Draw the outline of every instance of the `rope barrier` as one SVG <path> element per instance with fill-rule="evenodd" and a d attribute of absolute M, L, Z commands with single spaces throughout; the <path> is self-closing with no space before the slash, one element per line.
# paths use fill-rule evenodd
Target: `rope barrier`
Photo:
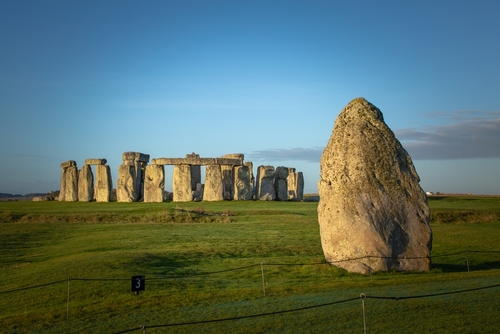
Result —
<path fill-rule="evenodd" d="M 0 294 L 4 294 L 9 293 L 21 291 L 31 289 L 53 285 L 65 282 L 67 282 L 66 278 L 65 280 L 61 280 L 43 284 L 39 285 L 22 288 L 11 290 L 4 291 L 0 292 Z"/>
<path fill-rule="evenodd" d="M 177 323 L 157 325 L 148 326 L 144 326 L 144 328 L 155 328 L 172 327 L 190 325 L 202 324 L 220 322 L 238 320 L 252 318 L 281 314 L 294 312 L 317 308 L 339 304 L 353 301 L 359 299 L 359 297 L 352 298 L 333 302 L 307 306 L 299 308 L 277 311 L 265 313 L 256 314 L 225 318 L 213 319 L 205 320 L 190 322 Z M 143 327 L 139 327 L 141 328 L 130 329 L 123 331 L 114 333 L 119 334 L 125 333 L 136 330 L 142 329 Z"/>
<path fill-rule="evenodd" d="M 434 259 L 439 257 L 443 257 L 462 254 L 475 253 L 500 253 L 500 250 L 490 250 L 486 251 L 474 250 L 467 250 L 458 252 L 441 254 L 430 257 L 425 256 L 421 257 L 404 257 L 400 258 L 396 257 L 388 257 L 369 255 L 361 257 L 340 260 L 327 262 L 305 263 L 262 263 L 245 266 L 223 270 L 210 272 L 188 274 L 171 276 L 155 277 L 148 277 L 148 280 L 163 280 L 185 278 L 190 277 L 211 275 L 240 270 L 261 266 L 305 266 L 329 264 L 334 265 L 337 263 L 367 259 L 376 258 L 382 259 L 399 260 L 422 259 Z M 0 291 L 0 294 L 4 294 L 42 287 L 56 284 L 68 281 L 65 279 L 40 285 L 10 290 Z M 72 278 L 73 281 L 129 281 L 129 278 Z"/>
<path fill-rule="evenodd" d="M 338 301 L 313 305 L 297 308 L 264 313 L 241 316 L 225 318 L 213 319 L 196 321 L 148 326 L 144 325 L 143 326 L 114 333 L 116 334 L 121 334 L 148 328 L 156 328 L 171 327 L 202 324 L 237 320 L 261 317 L 294 312 L 317 308 L 350 302 L 355 300 L 362 299 L 363 314 L 364 330 L 366 334 L 365 304 L 364 303 L 365 299 L 381 299 L 398 301 L 401 300 L 419 298 L 425 298 L 446 295 L 465 293 L 475 291 L 500 287 L 500 284 L 496 284 L 488 286 L 470 289 L 461 290 L 438 293 L 423 295 L 397 297 L 383 296 L 370 296 L 362 293 L 357 297 L 342 300 Z"/>

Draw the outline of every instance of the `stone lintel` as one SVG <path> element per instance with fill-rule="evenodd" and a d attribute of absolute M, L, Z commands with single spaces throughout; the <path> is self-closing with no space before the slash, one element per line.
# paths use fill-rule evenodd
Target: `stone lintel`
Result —
<path fill-rule="evenodd" d="M 70 160 L 65 162 L 64 162 L 60 164 L 60 167 L 64 169 L 64 168 L 71 167 L 75 167 L 77 166 L 76 161 L 72 160 Z"/>
<path fill-rule="evenodd" d="M 96 158 L 85 159 L 84 165 L 104 165 L 108 162 L 107 161 L 106 159 Z"/>
<path fill-rule="evenodd" d="M 124 152 L 122 155 L 122 159 L 123 161 L 130 160 L 144 162 L 149 162 L 149 160 L 150 156 L 147 154 L 145 154 L 137 152 Z"/>
<path fill-rule="evenodd" d="M 243 159 L 215 158 L 198 158 L 190 157 L 188 158 L 158 158 L 152 159 L 152 164 L 161 165 L 232 165 L 234 166 L 243 165 Z"/>

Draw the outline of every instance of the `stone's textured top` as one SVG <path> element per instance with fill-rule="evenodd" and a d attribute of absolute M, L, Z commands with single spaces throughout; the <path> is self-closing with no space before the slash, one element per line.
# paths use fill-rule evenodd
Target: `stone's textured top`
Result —
<path fill-rule="evenodd" d="M 289 170 L 287 167 L 279 166 L 278 166 L 275 171 L 276 178 L 281 179 L 286 179 L 289 175 Z"/>
<path fill-rule="evenodd" d="M 143 162 L 149 162 L 150 156 L 147 154 L 145 154 L 137 152 L 124 152 L 122 155 L 122 161 L 131 160 Z"/>
<path fill-rule="evenodd" d="M 84 165 L 104 165 L 108 162 L 107 161 L 106 159 L 96 158 L 85 159 Z"/>
<path fill-rule="evenodd" d="M 244 159 L 244 154 L 237 153 L 233 153 L 231 154 L 227 154 L 222 156 L 222 158 L 235 159 L 237 159 L 243 161 Z"/>
<path fill-rule="evenodd" d="M 330 262 L 367 256 L 398 258 L 398 260 L 375 258 L 368 260 L 336 262 L 338 266 L 350 271 L 363 273 L 380 270 L 407 270 L 424 271 L 429 270 L 432 241 L 432 234 L 429 224 L 430 213 L 425 194 L 419 184 L 419 179 L 410 157 L 385 123 L 381 111 L 363 98 L 357 98 L 350 102 L 341 112 L 335 121 L 333 132 L 321 158 L 318 189 L 321 200 L 318 206 L 318 220 L 320 227 L 322 244 L 326 259 Z"/>
<path fill-rule="evenodd" d="M 243 165 L 243 159 L 225 158 L 206 158 L 194 157 L 188 154 L 186 158 L 158 158 L 152 159 L 152 164 L 161 165 L 231 165 L 236 166 Z"/>
<path fill-rule="evenodd" d="M 63 168 L 71 167 L 75 167 L 77 166 L 76 161 L 72 160 L 71 160 L 64 162 L 60 164 L 60 167 Z"/>

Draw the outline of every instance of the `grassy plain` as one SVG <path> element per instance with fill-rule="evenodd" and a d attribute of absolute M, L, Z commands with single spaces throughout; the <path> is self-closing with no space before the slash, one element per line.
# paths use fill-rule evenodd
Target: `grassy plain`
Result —
<path fill-rule="evenodd" d="M 433 245 L 433 269 L 428 273 L 375 273 L 370 276 L 351 274 L 323 263 L 315 203 L 301 202 L 119 203 L 23 202 L 0 202 L 0 333 L 114 333 L 136 328 L 132 333 L 143 333 L 139 328 L 145 323 L 148 333 L 284 333 L 363 332 L 363 313 L 360 295 L 394 297 L 422 295 L 477 288 L 500 284 L 500 233 L 500 197 L 433 197 L 428 200 L 432 211 Z M 367 331 L 374 333 L 411 333 L 422 332 L 445 333 L 496 333 L 500 324 L 500 287 L 463 293 L 402 300 L 365 299 Z M 146 290 L 135 296 L 131 291 L 131 275 L 146 275 Z M 159 325 L 201 322 L 206 320 L 238 317 L 242 319 L 154 328 Z M 262 280 L 264 271 L 265 295 Z"/>

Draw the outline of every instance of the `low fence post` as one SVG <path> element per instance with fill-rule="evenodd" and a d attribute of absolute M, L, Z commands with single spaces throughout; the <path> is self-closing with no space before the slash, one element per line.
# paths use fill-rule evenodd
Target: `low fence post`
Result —
<path fill-rule="evenodd" d="M 69 314 L 70 298 L 70 285 L 71 277 L 68 278 L 67 289 L 67 321 L 69 318 Z"/>
<path fill-rule="evenodd" d="M 470 268 L 469 263 L 468 250 L 466 250 L 466 258 L 467 264 L 468 278 L 470 278 Z"/>
<path fill-rule="evenodd" d="M 264 272 L 264 266 L 262 262 L 260 263 L 261 267 L 262 280 L 263 288 L 263 292 L 265 298 L 266 295 L 265 281 Z"/>
<path fill-rule="evenodd" d="M 362 294 L 361 292 L 360 297 L 362 301 L 363 320 L 364 330 L 364 334 L 368 333 L 367 332 L 366 324 L 365 307 L 365 302 L 366 296 L 363 292 Z"/>

